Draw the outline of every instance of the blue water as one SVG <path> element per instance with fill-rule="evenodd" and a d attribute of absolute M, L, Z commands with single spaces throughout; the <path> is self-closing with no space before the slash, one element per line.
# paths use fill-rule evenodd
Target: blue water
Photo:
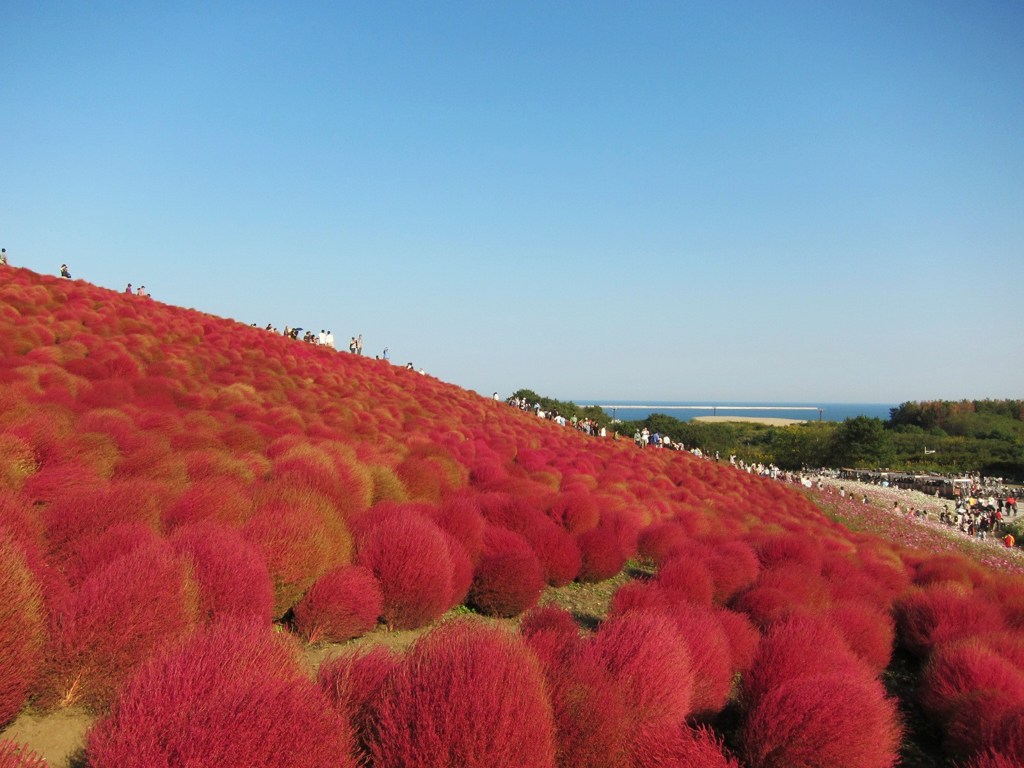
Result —
<path fill-rule="evenodd" d="M 707 416 L 768 417 L 811 420 L 819 421 L 819 410 L 798 410 L 797 407 L 813 407 L 821 410 L 820 420 L 837 422 L 862 415 L 887 421 L 891 410 L 899 404 L 874 403 L 773 402 L 707 401 L 639 401 L 591 400 L 577 401 L 577 405 L 609 405 L 628 406 L 647 405 L 651 408 L 631 408 L 605 409 L 608 414 L 618 419 L 626 421 L 642 420 L 653 413 L 661 413 L 685 422 L 697 416 Z M 697 410 L 672 409 L 671 406 L 718 406 L 717 411 L 708 408 Z M 773 406 L 771 410 L 747 410 L 753 406 Z M 745 406 L 742 410 L 730 410 L 728 406 Z"/>

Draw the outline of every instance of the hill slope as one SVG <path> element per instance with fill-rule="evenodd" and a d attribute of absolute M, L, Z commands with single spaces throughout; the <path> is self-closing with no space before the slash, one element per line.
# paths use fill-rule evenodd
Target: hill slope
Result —
<path fill-rule="evenodd" d="M 714 724 L 750 765 L 891 764 L 901 728 L 878 677 L 890 660 L 897 623 L 903 648 L 920 660 L 975 635 L 994 666 L 1024 654 L 1010 631 L 1024 619 L 1024 587 L 955 557 L 937 563 L 829 521 L 805 497 L 782 485 L 684 454 L 589 437 L 403 368 L 294 341 L 246 325 L 71 281 L 8 268 L 0 292 L 0 660 L 0 725 L 29 703 L 41 711 L 84 705 L 104 717 L 88 739 L 91 765 L 272 764 L 280 750 L 304 750 L 340 766 L 352 750 L 376 766 L 428 764 L 433 753 L 462 764 L 577 765 L 670 765 L 700 752 L 711 766 L 730 760 L 702 723 Z M 483 615 L 514 617 L 532 609 L 545 587 L 616 577 L 630 558 L 644 561 L 654 577 L 630 582 L 613 596 L 610 620 L 582 634 L 570 615 L 547 609 L 527 613 L 522 632 L 512 635 L 466 620 L 431 630 L 406 656 L 352 656 L 322 672 L 319 687 L 303 677 L 295 656 L 298 640 L 346 640 L 382 622 L 397 629 L 428 626 L 463 602 Z M 999 714 L 1024 704 L 1024 677 L 1002 686 L 989 729 L 946 746 L 955 755 L 1019 743 Z M 199 731 L 172 715 L 208 701 Z M 519 698 L 510 702 L 526 719 L 504 710 L 503 681 L 515 679 Z M 953 723 L 962 713 L 933 699 L 934 717 Z M 240 753 L 244 740 L 260 742 L 264 751 Z M 824 644 L 828 665 L 807 664 Z M 951 646 L 950 668 L 965 663 Z"/>

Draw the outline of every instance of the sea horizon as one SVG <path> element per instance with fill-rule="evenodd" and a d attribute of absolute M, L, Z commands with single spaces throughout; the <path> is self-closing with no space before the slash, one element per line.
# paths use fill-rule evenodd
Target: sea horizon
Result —
<path fill-rule="evenodd" d="M 654 413 L 661 413 L 683 421 L 688 421 L 696 417 L 713 415 L 727 416 L 799 419 L 809 421 L 820 421 L 839 422 L 860 416 L 888 421 L 891 409 L 898 407 L 899 403 L 853 403 L 798 401 L 676 400 L 670 401 L 591 399 L 575 401 L 579 406 L 619 406 L 619 408 L 605 408 L 606 412 L 614 418 L 625 421 L 643 420 Z M 692 409 L 684 409 L 679 406 L 692 406 Z"/>

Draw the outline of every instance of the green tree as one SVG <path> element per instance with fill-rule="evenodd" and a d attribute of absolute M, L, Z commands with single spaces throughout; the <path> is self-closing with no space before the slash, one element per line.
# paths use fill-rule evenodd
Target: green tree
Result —
<path fill-rule="evenodd" d="M 871 467 L 886 466 L 889 454 L 887 435 L 881 419 L 859 416 L 843 421 L 833 434 L 830 451 L 830 465 L 835 466 Z"/>

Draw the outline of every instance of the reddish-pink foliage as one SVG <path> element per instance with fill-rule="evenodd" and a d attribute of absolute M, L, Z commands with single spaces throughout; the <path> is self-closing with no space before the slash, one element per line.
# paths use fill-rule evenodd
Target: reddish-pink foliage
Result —
<path fill-rule="evenodd" d="M 307 496 L 272 501 L 262 504 L 243 529 L 244 537 L 259 548 L 266 560 L 274 587 L 275 597 L 273 616 L 280 617 L 293 607 L 316 579 L 333 568 L 351 561 L 351 541 L 349 533 L 343 521 L 332 515 L 322 497 Z"/>
<path fill-rule="evenodd" d="M 144 524 L 156 529 L 159 523 L 159 496 L 156 483 L 133 479 L 114 483 L 106 487 L 86 492 L 63 495 L 48 506 L 42 515 L 51 552 L 59 560 L 80 541 L 121 524 Z"/>
<path fill-rule="evenodd" d="M 712 576 L 715 587 L 715 600 L 724 604 L 742 590 L 748 588 L 756 583 L 761 569 L 760 563 L 753 549 L 743 541 L 727 541 L 714 548 L 712 556 L 704 562 Z"/>
<path fill-rule="evenodd" d="M 459 605 L 466 601 L 474 579 L 475 565 L 462 544 L 446 531 L 441 529 L 447 544 L 449 557 L 453 567 L 451 605 Z"/>
<path fill-rule="evenodd" d="M 371 572 L 362 566 L 342 566 L 329 572 L 317 580 L 294 609 L 294 619 L 297 630 L 310 642 L 342 642 L 363 635 L 373 629 L 382 610 L 383 598 L 379 584 Z"/>
<path fill-rule="evenodd" d="M 410 629 L 422 626 L 440 617 L 453 603 L 453 567 L 445 534 L 431 522 L 418 516 L 390 517 L 371 528 L 358 543 L 358 564 L 367 568 L 378 579 L 383 597 L 382 616 L 389 625 L 398 629 Z"/>
<path fill-rule="evenodd" d="M 966 588 L 971 589 L 982 584 L 984 580 L 984 570 L 976 563 L 959 554 L 945 553 L 931 555 L 926 559 L 916 565 L 913 583 L 923 586 L 945 582 L 951 582 Z"/>
<path fill-rule="evenodd" d="M 0 528 L 0 726 L 13 719 L 25 702 L 32 687 L 38 677 L 43 657 L 43 645 L 45 637 L 45 612 L 40 584 L 30 569 L 22 548 L 4 528 Z"/>
<path fill-rule="evenodd" d="M 0 768 L 45 768 L 48 764 L 44 758 L 27 746 L 5 739 L 0 739 Z"/>
<path fill-rule="evenodd" d="M 542 630 L 530 635 L 528 642 L 543 664 L 556 726 L 557 742 L 557 765 L 561 768 L 589 768 L 594 765 L 609 768 L 630 768 L 629 745 L 636 724 L 625 694 L 596 654 L 581 652 L 583 645 L 578 636 L 559 635 L 557 631 Z"/>
<path fill-rule="evenodd" d="M 583 492 L 564 492 L 555 496 L 550 503 L 550 517 L 570 533 L 577 534 L 597 526 L 600 519 L 600 511 L 591 494 Z"/>
<path fill-rule="evenodd" d="M 870 677 L 870 671 L 850 650 L 839 630 L 824 616 L 805 614 L 796 614 L 773 625 L 761 639 L 753 667 L 743 678 L 744 700 L 755 705 L 762 698 L 789 681 L 799 678 L 837 673 L 852 674 Z"/>
<path fill-rule="evenodd" d="M 439 527 L 446 531 L 464 547 L 472 562 L 476 563 L 483 548 L 484 519 L 475 496 L 465 492 L 448 495 L 439 505 L 430 507 L 427 513 Z"/>
<path fill-rule="evenodd" d="M 110 528 L 90 531 L 76 543 L 70 546 L 72 550 L 64 562 L 63 570 L 71 586 L 75 586 L 97 569 L 131 552 L 140 546 L 153 546 L 159 537 L 153 528 L 141 523 L 121 523 Z"/>
<path fill-rule="evenodd" d="M 655 580 L 660 589 L 673 600 L 681 600 L 700 605 L 711 606 L 714 594 L 714 585 L 710 574 L 703 563 L 684 556 L 675 556 L 663 561 Z"/>
<path fill-rule="evenodd" d="M 524 614 L 520 623 L 520 631 L 523 636 L 528 638 L 535 634 L 543 632 L 550 632 L 563 636 L 578 638 L 579 634 L 579 626 L 571 613 L 564 609 L 554 606 L 543 606 L 531 610 Z"/>
<path fill-rule="evenodd" d="M 726 704 L 732 687 L 733 671 L 730 645 L 724 629 L 716 613 L 709 607 L 685 603 L 677 603 L 668 614 L 675 622 L 689 650 L 693 675 L 693 695 L 691 707 L 694 714 L 706 716 L 720 711 Z"/>
<path fill-rule="evenodd" d="M 688 646 L 672 619 L 660 614 L 634 611 L 610 619 L 603 623 L 593 638 L 590 649 L 610 673 L 622 692 L 638 722 L 678 724 L 692 711 L 694 673 Z"/>
<path fill-rule="evenodd" d="M 891 658 L 895 633 L 895 624 L 890 614 L 881 612 L 864 601 L 850 599 L 837 602 L 826 612 L 830 619 L 841 631 L 848 646 L 877 673 L 881 673 L 888 665 Z"/>
<path fill-rule="evenodd" d="M 253 768 L 280 766 L 284 755 L 289 766 L 314 768 L 326 765 L 354 768 L 351 736 L 346 719 L 336 712 L 320 689 L 301 671 L 297 649 L 283 637 L 265 627 L 233 621 L 217 623 L 158 655 L 129 679 L 109 715 L 89 733 L 87 749 L 90 765 L 96 768 L 168 768 L 192 765 Z"/>
<path fill-rule="evenodd" d="M 817 574 L 821 572 L 823 559 L 820 547 L 815 540 L 802 532 L 776 535 L 766 537 L 756 542 L 755 548 L 758 559 L 763 567 L 770 568 L 791 563 L 797 564 Z"/>
<path fill-rule="evenodd" d="M 642 729 L 639 738 L 634 738 L 631 753 L 634 768 L 663 768 L 667 766 L 679 766 L 687 768 L 740 768 L 738 761 L 726 752 L 721 740 L 708 728 L 690 729 L 686 724 Z"/>
<path fill-rule="evenodd" d="M 641 532 L 638 538 L 638 554 L 654 561 L 656 565 L 662 565 L 666 559 L 680 550 L 685 550 L 692 540 L 690 535 L 683 526 L 676 522 L 663 522 L 650 525 Z"/>
<path fill-rule="evenodd" d="M 553 586 L 564 586 L 573 580 L 578 574 L 582 565 L 582 556 L 576 540 L 563 529 L 547 518 L 541 518 L 532 530 L 524 534 L 533 548 L 542 567 L 546 582 Z"/>
<path fill-rule="evenodd" d="M 729 644 L 733 669 L 745 673 L 752 666 L 758 650 L 761 634 L 746 615 L 728 609 L 720 608 L 716 613 L 718 620 L 722 626 Z"/>
<path fill-rule="evenodd" d="M 459 621 L 444 624 L 416 641 L 400 670 L 389 676 L 374 706 L 370 751 L 374 766 L 406 766 L 410 768 L 461 766 L 468 768 L 490 768 L 495 765 L 514 765 L 526 768 L 553 768 L 555 761 L 555 735 L 551 707 L 546 696 L 543 676 L 538 662 L 516 634 L 475 622 Z"/>
<path fill-rule="evenodd" d="M 195 482 L 171 505 L 163 512 L 163 523 L 171 528 L 211 518 L 233 527 L 238 527 L 244 524 L 252 514 L 252 500 L 245 492 L 241 482 L 235 479 L 222 477 L 214 479 Z"/>
<path fill-rule="evenodd" d="M 994 750 L 989 750 L 983 753 L 973 756 L 968 762 L 964 764 L 964 768 L 1020 768 L 1021 763 L 1021 759 L 1014 757 L 1005 755 Z"/>
<path fill-rule="evenodd" d="M 982 641 L 971 639 L 945 644 L 935 647 L 922 673 L 920 701 L 925 709 L 937 717 L 945 718 L 971 701 L 972 695 L 980 691 L 993 691 L 1003 693 L 1007 700 L 1024 706 L 1024 672 L 1018 670 L 1015 665 L 986 646 Z"/>
<path fill-rule="evenodd" d="M 1021 700 L 1001 688 L 981 688 L 970 693 L 958 695 L 955 704 L 942 720 L 943 746 L 947 754 L 960 757 L 966 756 L 998 746 L 1000 752 L 1014 752 L 1014 747 L 997 737 L 1008 713 L 1012 719 L 1019 719 L 1022 711 Z M 1019 736 L 1023 736 L 1019 722 L 1016 726 Z M 1024 759 L 1024 749 L 1020 753 Z M 1017 746 L 1024 746 L 1023 741 Z"/>
<path fill-rule="evenodd" d="M 942 584 L 908 591 L 894 604 L 899 640 L 906 649 L 919 656 L 925 656 L 938 644 L 1002 629 L 1003 623 L 999 609 L 990 603 L 979 593 L 964 593 L 962 588 Z"/>
<path fill-rule="evenodd" d="M 139 547 L 99 569 L 84 580 L 63 614 L 59 616 L 55 630 L 57 649 L 49 671 L 53 676 L 51 695 L 64 704 L 80 702 L 90 706 L 102 706 L 110 701 L 125 678 L 157 648 L 165 642 L 184 635 L 194 627 L 196 620 L 194 588 L 188 577 L 188 568 L 175 557 L 167 541 L 157 540 Z"/>
<path fill-rule="evenodd" d="M 578 579 L 583 582 L 598 582 L 611 578 L 621 571 L 627 559 L 622 549 L 619 539 L 614 530 L 604 525 L 583 532 L 576 537 L 581 553 L 582 561 Z"/>
<path fill-rule="evenodd" d="M 766 693 L 748 712 L 742 727 L 741 737 L 746 761 L 752 768 L 819 768 L 823 766 L 845 766 L 849 768 L 889 768 L 896 764 L 901 732 L 894 701 L 886 699 L 882 685 L 865 675 L 835 672 L 830 674 L 792 678 Z"/>
<path fill-rule="evenodd" d="M 274 601 L 273 588 L 265 559 L 259 549 L 244 539 L 240 532 L 210 519 L 179 527 L 171 537 L 171 543 L 177 553 L 189 560 L 197 589 L 199 618 L 209 621 L 224 616 L 247 617 L 264 624 L 270 624 Z"/>
<path fill-rule="evenodd" d="M 631 580 L 620 587 L 616 590 L 609 605 L 608 616 L 612 617 L 636 610 L 667 613 L 672 603 L 654 580 L 650 581 Z"/>
<path fill-rule="evenodd" d="M 473 583 L 468 596 L 469 602 L 482 612 L 492 615 L 509 617 L 517 615 L 537 604 L 545 585 L 543 571 L 532 548 L 524 537 L 512 531 L 489 524 L 484 531 L 484 550 L 475 571 Z"/>
<path fill-rule="evenodd" d="M 357 748 L 357 764 L 369 765 L 369 749 L 368 744 L 372 727 L 372 706 L 390 675 L 397 673 L 402 664 L 402 656 L 382 645 L 375 645 L 370 648 L 342 654 L 320 665 L 317 677 L 318 683 L 332 703 L 351 724 Z"/>

